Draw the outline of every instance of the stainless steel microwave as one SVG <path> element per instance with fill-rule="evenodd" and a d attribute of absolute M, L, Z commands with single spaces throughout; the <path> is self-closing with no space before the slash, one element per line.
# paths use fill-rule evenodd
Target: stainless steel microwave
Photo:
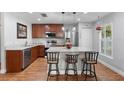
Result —
<path fill-rule="evenodd" d="M 48 37 L 52 38 L 56 37 L 56 33 L 52 32 L 45 32 L 46 37 Z"/>

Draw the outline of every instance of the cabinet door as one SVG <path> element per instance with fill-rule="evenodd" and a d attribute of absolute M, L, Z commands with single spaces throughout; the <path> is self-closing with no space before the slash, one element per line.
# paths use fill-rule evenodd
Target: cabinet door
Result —
<path fill-rule="evenodd" d="M 38 38 L 45 37 L 45 26 L 41 24 L 33 24 L 32 27 L 32 38 Z"/>
<path fill-rule="evenodd" d="M 6 53 L 6 63 L 7 71 L 8 73 L 13 72 L 20 72 L 22 68 L 23 56 L 23 52 L 18 50 L 16 51 L 11 50 L 7 50 Z"/>
<path fill-rule="evenodd" d="M 41 46 L 37 46 L 38 56 L 39 57 L 44 57 L 45 55 L 45 46 L 43 45 L 39 45 Z"/>
<path fill-rule="evenodd" d="M 64 36 L 64 32 L 62 31 L 62 27 L 63 25 L 62 24 L 58 24 L 56 27 L 56 37 L 61 38 L 65 37 Z"/>
<path fill-rule="evenodd" d="M 31 48 L 31 64 L 35 59 L 35 48 L 33 48 L 35 47 Z"/>
<path fill-rule="evenodd" d="M 37 51 L 37 47 L 33 47 L 31 50 L 31 62 L 34 62 L 37 58 L 38 56 Z"/>
<path fill-rule="evenodd" d="M 40 24 L 40 29 L 42 39 L 44 36 L 45 38 L 45 25 L 44 24 Z"/>
<path fill-rule="evenodd" d="M 56 26 L 56 24 L 49 24 L 50 30 L 50 32 L 56 32 L 57 31 Z"/>
<path fill-rule="evenodd" d="M 40 25 L 38 24 L 33 24 L 32 27 L 32 36 L 33 38 L 37 38 L 41 36 L 40 29 Z"/>

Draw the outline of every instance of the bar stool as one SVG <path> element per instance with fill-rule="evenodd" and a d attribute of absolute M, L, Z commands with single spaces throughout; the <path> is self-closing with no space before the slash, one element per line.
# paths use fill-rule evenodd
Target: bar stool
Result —
<path fill-rule="evenodd" d="M 79 54 L 66 54 L 66 59 L 65 60 L 67 65 L 66 66 L 65 75 L 69 76 L 67 75 L 69 75 L 68 71 L 70 70 L 74 71 L 74 75 L 77 75 L 77 67 L 76 63 L 78 62 L 78 58 Z M 69 68 L 69 65 L 72 65 L 72 68 Z M 66 77 L 66 79 L 67 79 L 67 78 Z"/>
<path fill-rule="evenodd" d="M 47 62 L 49 65 L 49 67 L 47 79 L 47 81 L 50 75 L 51 77 L 51 72 L 54 71 L 56 71 L 57 78 L 59 74 L 59 69 L 58 65 L 59 59 L 59 52 L 47 52 Z M 52 70 L 52 65 L 55 65 L 55 68 L 53 69 Z"/>
<path fill-rule="evenodd" d="M 81 75 L 84 74 L 85 76 L 85 81 L 87 78 L 87 76 L 95 77 L 95 78 L 97 82 L 97 78 L 95 70 L 95 64 L 97 64 L 97 60 L 98 58 L 99 52 L 91 51 L 87 51 L 89 52 L 85 52 L 85 57 L 86 58 L 82 59 L 83 65 L 83 67 Z M 89 73 L 88 74 L 88 72 L 89 72 Z"/>

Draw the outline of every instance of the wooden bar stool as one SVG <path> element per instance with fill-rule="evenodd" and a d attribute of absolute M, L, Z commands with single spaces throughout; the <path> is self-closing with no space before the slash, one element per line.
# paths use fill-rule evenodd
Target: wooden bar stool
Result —
<path fill-rule="evenodd" d="M 95 64 L 97 64 L 97 60 L 98 58 L 99 52 L 91 51 L 87 51 L 89 52 L 85 52 L 85 57 L 86 58 L 82 59 L 83 65 L 83 67 L 81 75 L 84 74 L 85 76 L 85 81 L 87 78 L 87 76 L 95 77 L 96 81 L 97 79 L 97 78 L 95 70 Z"/>
<path fill-rule="evenodd" d="M 47 62 L 49 65 L 49 67 L 47 79 L 47 81 L 50 75 L 51 77 L 51 72 L 54 71 L 56 71 L 57 78 L 59 74 L 59 69 L 58 65 L 59 61 L 59 52 L 47 52 Z M 52 69 L 52 65 L 55 65 L 55 69 Z"/>
<path fill-rule="evenodd" d="M 78 58 L 79 54 L 66 54 L 66 59 L 65 60 L 67 65 L 66 66 L 65 75 L 68 75 L 66 76 L 71 75 L 67 72 L 70 70 L 74 71 L 74 75 L 77 75 L 77 67 L 76 63 L 78 62 Z M 72 68 L 69 68 L 69 65 L 72 65 Z M 66 79 L 67 79 L 67 78 L 66 77 Z"/>

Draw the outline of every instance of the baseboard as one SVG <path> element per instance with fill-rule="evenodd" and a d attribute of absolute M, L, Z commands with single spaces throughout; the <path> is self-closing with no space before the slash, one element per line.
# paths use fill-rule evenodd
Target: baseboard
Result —
<path fill-rule="evenodd" d="M 105 62 L 99 59 L 98 61 L 102 64 L 109 68 L 113 71 L 117 73 L 122 76 L 124 76 L 124 72 L 122 70 L 115 68 L 117 67 L 112 66 L 109 64 L 108 64 Z"/>
<path fill-rule="evenodd" d="M 6 72 L 6 70 L 5 69 L 1 69 L 0 72 L 0 74 L 5 74 Z"/>

